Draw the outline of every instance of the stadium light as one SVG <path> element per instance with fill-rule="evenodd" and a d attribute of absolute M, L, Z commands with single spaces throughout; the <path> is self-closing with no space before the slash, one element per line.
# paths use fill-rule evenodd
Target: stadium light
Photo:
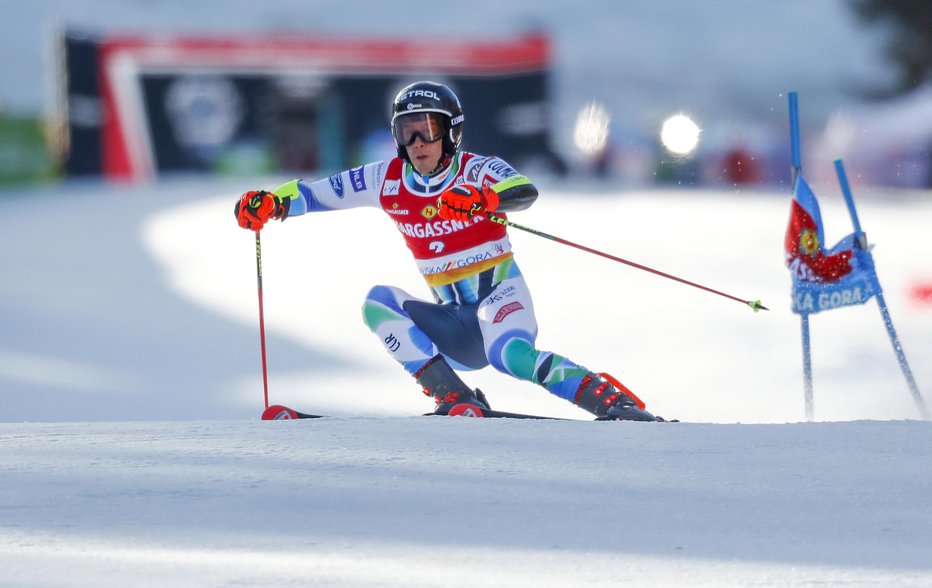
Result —
<path fill-rule="evenodd" d="M 574 133 L 574 144 L 584 155 L 590 157 L 596 156 L 604 150 L 608 141 L 610 116 L 605 108 L 597 102 L 593 101 L 584 106 L 578 113 Z"/>
<path fill-rule="evenodd" d="M 662 126 L 660 135 L 661 141 L 665 148 L 674 154 L 684 156 L 689 154 L 695 150 L 698 145 L 701 131 L 697 124 L 689 117 L 683 114 L 677 114 L 666 119 Z"/>

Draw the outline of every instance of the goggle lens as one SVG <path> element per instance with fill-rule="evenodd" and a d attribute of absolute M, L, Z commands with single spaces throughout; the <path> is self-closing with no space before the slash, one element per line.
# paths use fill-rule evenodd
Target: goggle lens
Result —
<path fill-rule="evenodd" d="M 397 118 L 393 125 L 393 132 L 396 142 L 402 146 L 411 146 L 419 136 L 424 143 L 432 143 L 442 138 L 444 133 L 443 118 L 439 113 L 417 113 L 405 114 Z"/>

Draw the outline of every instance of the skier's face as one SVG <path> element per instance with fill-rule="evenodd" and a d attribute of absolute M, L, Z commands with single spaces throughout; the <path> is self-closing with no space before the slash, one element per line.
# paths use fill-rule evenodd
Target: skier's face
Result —
<path fill-rule="evenodd" d="M 419 135 L 415 138 L 413 143 L 405 147 L 408 156 L 413 166 L 418 173 L 422 175 L 427 175 L 436 170 L 442 155 L 442 141 L 438 140 L 428 143 L 424 142 Z"/>
<path fill-rule="evenodd" d="M 442 153 L 442 138 L 444 134 L 444 123 L 441 115 L 433 112 L 415 112 L 402 115 L 396 118 L 393 124 L 393 132 L 397 144 L 404 145 L 408 156 L 416 170 L 422 175 L 426 175 L 436 170 Z"/>

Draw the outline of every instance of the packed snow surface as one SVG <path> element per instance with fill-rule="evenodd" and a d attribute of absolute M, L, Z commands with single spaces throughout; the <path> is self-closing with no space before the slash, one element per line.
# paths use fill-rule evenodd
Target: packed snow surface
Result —
<path fill-rule="evenodd" d="M 3 521 L 0 531 L 0 579 L 3 586 L 424 586 L 928 586 L 932 581 L 930 455 L 932 425 L 925 422 L 867 421 L 773 425 L 611 423 L 376 417 L 304 421 L 116 422 L 0 425 Z"/>

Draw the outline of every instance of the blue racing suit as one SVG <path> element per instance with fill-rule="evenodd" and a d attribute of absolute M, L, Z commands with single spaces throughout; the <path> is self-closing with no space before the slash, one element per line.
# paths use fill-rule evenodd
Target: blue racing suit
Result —
<path fill-rule="evenodd" d="M 552 352 L 537 349 L 535 345 L 538 329 L 531 294 L 514 259 L 505 226 L 479 215 L 466 222 L 443 220 L 437 215 L 437 199 L 443 191 L 463 182 L 478 186 L 496 186 L 501 201 L 496 215 L 529 207 L 537 198 L 537 188 L 501 159 L 458 150 L 445 170 L 431 177 L 420 176 L 410 164 L 399 158 L 366 164 L 311 183 L 295 179 L 271 190 L 280 197 L 290 199 L 288 217 L 307 213 L 365 207 L 380 207 L 395 224 L 414 257 L 417 267 L 431 289 L 433 301 L 424 301 L 396 287 L 381 284 L 371 288 L 362 307 L 366 325 L 382 341 L 387 351 L 412 375 L 440 352 L 456 370 L 477 370 L 488 365 L 515 378 L 539 384 L 556 395 L 573 403 L 582 380 L 590 371 Z"/>

